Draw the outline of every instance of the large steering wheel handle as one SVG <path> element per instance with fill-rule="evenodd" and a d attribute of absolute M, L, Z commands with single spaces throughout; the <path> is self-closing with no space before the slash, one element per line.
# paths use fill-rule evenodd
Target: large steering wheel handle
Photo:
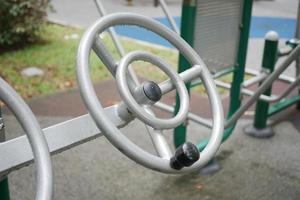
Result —
<path fill-rule="evenodd" d="M 0 98 L 9 108 L 14 114 L 27 135 L 27 137 L 31 146 L 34 157 L 37 172 L 36 175 L 36 189 L 35 200 L 52 200 L 53 178 L 52 165 L 49 151 L 47 143 L 37 120 L 34 115 L 30 109 L 20 96 L 0 77 Z"/>
<path fill-rule="evenodd" d="M 196 171 L 210 161 L 216 153 L 221 143 L 223 132 L 223 122 L 224 118 L 222 104 L 212 77 L 205 64 L 195 51 L 181 38 L 175 33 L 167 28 L 163 25 L 149 18 L 137 14 L 121 13 L 117 13 L 108 15 L 100 19 L 90 26 L 84 34 L 79 45 L 77 57 L 77 76 L 81 95 L 85 104 L 96 124 L 110 142 L 131 159 L 144 166 L 154 170 L 166 173 L 183 173 Z M 151 31 L 159 35 L 167 40 L 181 52 L 191 65 L 196 67 L 197 75 L 202 81 L 206 89 L 210 101 L 210 105 L 213 115 L 213 124 L 211 137 L 206 148 L 202 151 L 199 159 L 189 167 L 180 167 L 176 168 L 172 158 L 158 157 L 147 152 L 133 143 L 125 136 L 121 132 L 105 114 L 104 109 L 98 99 L 90 77 L 89 66 L 89 56 L 93 45 L 98 45 L 103 54 L 98 57 L 105 58 L 107 53 L 103 50 L 103 46 L 99 41 L 99 34 L 112 26 L 117 25 L 132 25 L 142 27 Z M 177 122 L 172 124 L 158 122 L 154 122 L 153 118 L 146 117 L 137 102 L 133 101 L 129 92 L 124 74 L 131 61 L 138 59 L 144 59 L 151 56 L 150 62 L 153 60 L 151 55 L 145 54 L 137 56 L 136 53 L 131 53 L 124 56 L 119 64 L 111 62 L 107 59 L 102 61 L 116 67 L 110 70 L 117 79 L 119 89 L 125 87 L 125 92 L 121 94 L 125 103 L 132 112 L 140 119 L 154 128 L 170 128 L 177 124 Z M 177 159 L 187 151 L 191 150 L 190 145 L 185 145 L 177 155 Z M 168 74 L 173 82 L 179 75 Z M 183 91 L 176 84 L 177 89 L 181 92 L 184 100 L 185 96 Z M 186 115 L 185 106 L 186 105 L 183 101 L 183 115 Z M 154 63 L 162 69 L 162 65 Z M 160 89 L 171 88 L 162 86 Z"/>

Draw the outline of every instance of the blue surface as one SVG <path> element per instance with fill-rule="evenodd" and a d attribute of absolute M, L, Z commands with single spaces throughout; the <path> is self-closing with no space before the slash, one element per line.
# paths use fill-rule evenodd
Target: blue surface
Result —
<path fill-rule="evenodd" d="M 291 38 L 294 36 L 296 23 L 296 19 L 287 18 L 269 17 L 260 17 L 254 16 L 251 23 L 250 38 L 263 38 L 266 33 L 270 30 L 273 30 L 279 33 L 280 38 Z M 116 29 L 117 33 L 120 35 L 148 42 L 168 47 L 173 47 L 169 43 L 158 36 L 144 29 L 128 26 L 117 26 Z M 170 26 L 166 18 L 156 18 L 156 20 L 160 22 L 169 27 Z M 178 25 L 180 25 L 180 17 L 175 17 L 175 20 Z"/>

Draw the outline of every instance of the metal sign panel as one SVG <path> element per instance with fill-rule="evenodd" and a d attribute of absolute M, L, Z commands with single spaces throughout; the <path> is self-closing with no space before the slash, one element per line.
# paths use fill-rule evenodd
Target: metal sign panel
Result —
<path fill-rule="evenodd" d="M 194 43 L 194 48 L 197 52 L 202 58 L 209 68 L 212 73 L 217 72 L 225 68 L 235 66 L 236 59 L 239 40 L 240 25 L 242 16 L 243 1 L 239 0 L 197 0 L 197 11 L 195 24 Z"/>

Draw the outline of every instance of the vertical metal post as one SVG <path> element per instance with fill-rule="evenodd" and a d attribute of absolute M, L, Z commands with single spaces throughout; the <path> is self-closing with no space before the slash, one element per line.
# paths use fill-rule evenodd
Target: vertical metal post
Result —
<path fill-rule="evenodd" d="M 116 48 L 118 52 L 121 57 L 125 56 L 125 51 L 123 45 L 122 45 L 118 35 L 113 27 L 111 27 L 108 29 L 108 33 L 109 33 Z M 106 15 L 107 15 L 106 11 L 101 1 L 99 0 L 94 0 L 94 2 L 98 11 L 98 12 L 100 15 L 102 17 Z M 138 85 L 139 83 L 138 77 L 136 75 L 131 65 L 130 65 L 129 69 L 129 73 L 134 83 Z"/>
<path fill-rule="evenodd" d="M 300 1 L 298 1 L 298 11 L 297 18 L 296 27 L 295 38 L 300 39 Z M 296 66 L 295 64 L 296 70 L 296 75 L 297 77 L 300 73 L 300 58 L 299 56 L 296 60 Z M 298 102 L 296 107 L 299 111 L 300 109 L 300 102 Z M 300 89 L 299 92 L 300 94 Z"/>
<path fill-rule="evenodd" d="M 193 46 L 194 33 L 195 22 L 196 8 L 196 0 L 183 0 L 182 8 L 181 21 L 181 37 L 188 43 L 192 46 Z M 186 134 L 186 124 L 182 124 L 174 129 L 174 144 L 176 148 L 185 142 Z M 179 73 L 191 67 L 187 60 L 180 53 L 179 58 L 178 71 Z M 176 94 L 176 98 L 175 113 L 177 113 L 179 109 L 179 99 L 178 94 Z M 188 90 L 189 92 L 190 90 L 190 83 L 187 83 L 186 86 Z"/>
<path fill-rule="evenodd" d="M 3 200 L 10 200 L 9 187 L 8 181 L 7 177 L 6 177 L 1 180 L 0 181 L 0 199 Z M 5 140 L 4 124 L 3 122 L 1 110 L 1 106 L 0 108 L 0 142 L 6 141 Z"/>
<path fill-rule="evenodd" d="M 243 84 L 245 69 L 247 53 L 248 43 L 250 28 L 251 21 L 252 11 L 253 0 L 244 0 L 242 12 L 242 17 L 240 27 L 240 34 L 239 45 L 237 55 L 237 59 L 233 76 L 232 86 L 230 90 L 230 101 L 229 110 L 227 115 L 227 119 L 231 117 L 239 108 L 241 104 L 241 98 L 240 100 L 241 94 L 240 95 L 241 87 L 242 82 Z M 233 126 L 226 129 L 225 130 L 223 136 L 223 142 L 227 140 L 229 138 L 233 131 L 235 126 Z M 200 151 L 202 151 L 205 147 L 207 145 L 208 141 L 206 138 L 205 140 L 201 141 L 197 146 Z"/>
<path fill-rule="evenodd" d="M 166 0 L 158 0 L 159 3 L 169 22 L 173 30 L 174 31 L 178 34 L 180 34 L 178 27 L 172 15 L 171 14 L 170 10 L 169 10 L 167 5 L 165 1 Z"/>
<path fill-rule="evenodd" d="M 268 112 L 269 104 L 269 103 L 264 101 L 258 100 L 256 106 L 254 121 L 254 122 L 253 126 L 249 126 L 245 128 L 245 133 L 248 135 L 259 138 L 265 138 L 270 137 L 274 135 L 274 133 L 271 127 L 267 127 Z M 265 37 L 264 54 L 263 52 L 262 68 L 271 74 L 274 70 L 275 64 L 276 64 L 278 48 L 278 43 L 279 37 L 277 33 L 273 31 L 269 31 L 266 35 Z M 272 88 L 270 87 L 262 94 L 270 96 L 271 94 Z"/>

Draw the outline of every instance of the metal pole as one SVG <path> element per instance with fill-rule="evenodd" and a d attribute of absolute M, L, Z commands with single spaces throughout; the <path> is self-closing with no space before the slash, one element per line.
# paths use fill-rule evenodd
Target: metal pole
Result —
<path fill-rule="evenodd" d="M 178 27 L 172 15 L 171 14 L 170 10 L 169 10 L 167 5 L 164 0 L 158 0 L 158 1 L 160 4 L 170 24 L 173 30 L 178 34 L 180 34 L 180 32 Z"/>
<path fill-rule="evenodd" d="M 192 46 L 193 46 L 194 33 L 195 20 L 196 10 L 196 0 L 183 0 L 181 19 L 181 37 L 188 43 Z M 174 133 L 173 137 L 174 141 L 174 144 L 176 148 L 178 147 L 185 142 L 186 136 L 186 130 L 187 126 L 186 124 L 182 124 L 174 129 Z M 181 53 L 179 56 L 179 62 L 178 71 L 179 73 L 184 71 L 191 67 L 189 63 L 184 57 Z M 174 115 L 178 112 L 179 108 L 179 97 L 177 93 L 176 96 L 176 102 Z M 185 83 L 187 88 L 189 92 L 191 83 Z"/>
<path fill-rule="evenodd" d="M 114 28 L 112 27 L 111 26 L 108 30 L 108 34 L 109 33 L 120 56 L 125 56 L 125 51 Z M 107 14 L 105 9 L 103 5 L 100 0 L 94 0 L 96 6 L 99 13 L 101 17 L 105 16 Z M 129 70 L 130 75 L 134 83 L 138 85 L 139 83 L 138 79 L 136 75 L 131 66 L 130 66 L 128 70 Z"/>
<path fill-rule="evenodd" d="M 298 1 L 298 10 L 296 26 L 295 38 L 300 39 L 300 1 Z M 296 75 L 297 77 L 300 73 L 300 58 L 299 56 L 296 60 L 296 65 L 295 63 L 296 71 Z M 299 111 L 300 109 L 300 102 L 298 102 L 296 107 Z M 300 94 L 300 89 L 299 92 Z"/>
<path fill-rule="evenodd" d="M 3 200 L 10 200 L 9 185 L 7 177 L 4 177 L 0 182 L 0 199 Z M 0 108 L 0 142 L 1 142 L 5 141 L 5 137 L 4 124 L 2 116 L 1 107 Z"/>
<path fill-rule="evenodd" d="M 242 12 L 243 12 L 240 27 L 240 35 L 238 52 L 236 64 L 233 76 L 232 86 L 230 92 L 230 100 L 229 111 L 227 115 L 227 119 L 231 119 L 231 118 L 236 112 L 239 108 L 241 104 L 240 94 L 241 88 L 244 78 L 245 69 L 247 52 L 248 43 L 250 26 L 251 23 L 252 7 L 253 0 L 244 0 Z M 233 131 L 236 123 L 236 119 L 232 120 L 234 121 L 228 120 L 231 123 L 226 123 L 226 128 L 224 132 L 223 138 L 223 142 L 227 140 Z M 208 142 L 206 138 L 205 140 L 201 141 L 197 146 L 200 151 L 204 149 Z"/>
<path fill-rule="evenodd" d="M 254 121 L 254 124 L 245 128 L 245 133 L 248 135 L 259 138 L 265 138 L 270 137 L 274 135 L 274 133 L 271 127 L 267 127 L 268 111 L 269 107 L 269 103 L 261 100 L 258 100 L 256 106 Z M 277 33 L 273 31 L 271 31 L 266 34 L 265 38 L 264 53 L 263 52 L 262 68 L 270 73 L 272 73 L 274 70 L 277 58 L 278 44 L 279 37 Z M 269 96 L 271 95 L 272 91 L 272 85 L 262 94 Z M 262 83 L 261 81 L 260 86 Z"/>
<path fill-rule="evenodd" d="M 251 105 L 255 102 L 256 102 L 259 97 L 263 92 L 270 87 L 275 80 L 278 79 L 279 75 L 300 55 L 300 45 L 298 45 L 286 58 L 276 69 L 273 73 L 270 74 L 267 78 L 256 91 L 256 93 L 250 98 L 230 117 L 226 123 L 226 126 L 231 126 L 235 124 L 236 122 Z"/>

